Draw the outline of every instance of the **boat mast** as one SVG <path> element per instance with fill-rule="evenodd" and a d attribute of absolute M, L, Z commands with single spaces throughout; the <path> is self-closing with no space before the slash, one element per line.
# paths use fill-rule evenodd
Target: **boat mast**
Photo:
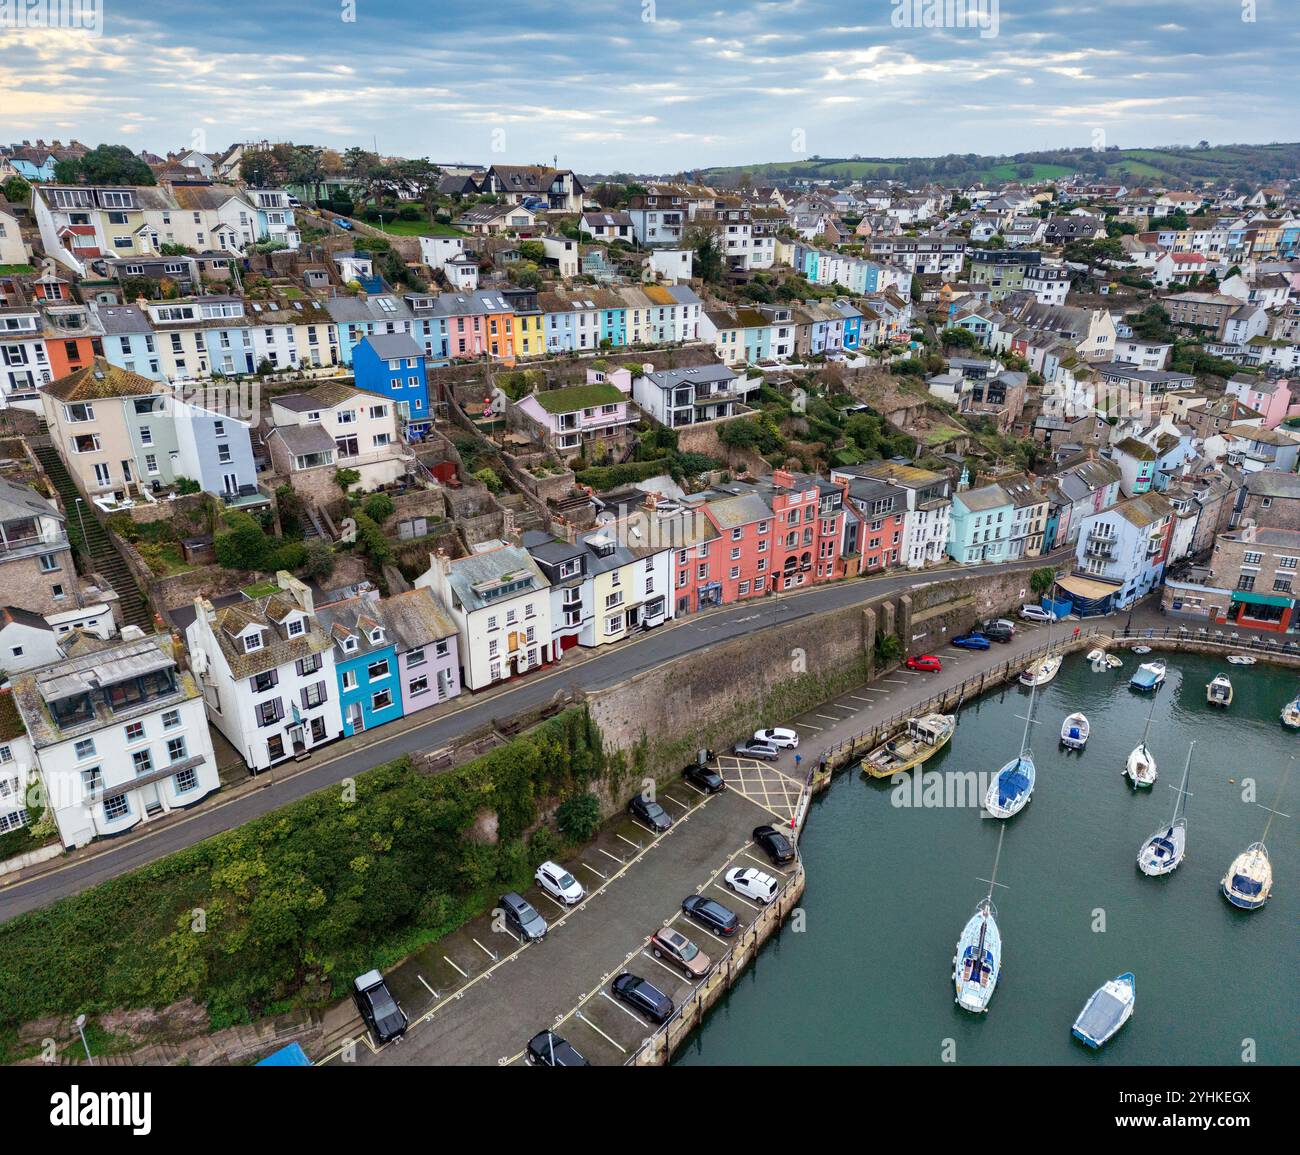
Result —
<path fill-rule="evenodd" d="M 1185 789 L 1189 775 L 1191 756 L 1196 743 L 1194 739 L 1190 744 L 1182 780 L 1178 789 L 1174 811 L 1171 820 L 1171 827 L 1177 819 L 1180 806 L 1184 805 L 1186 794 Z"/>
<path fill-rule="evenodd" d="M 1279 815 L 1277 808 L 1294 764 L 1295 760 L 1293 756 L 1284 773 L 1275 796 L 1272 807 L 1265 807 L 1269 814 L 1264 830 L 1259 841 L 1264 844 L 1270 830 L 1273 819 Z M 1289 818 L 1289 815 L 1281 815 Z"/>
<path fill-rule="evenodd" d="M 1145 750 L 1151 722 L 1153 718 L 1155 705 L 1157 698 L 1156 692 L 1153 690 L 1152 700 L 1147 721 L 1144 730 L 1140 746 Z"/>
<path fill-rule="evenodd" d="M 984 954 L 986 933 L 989 921 L 992 915 L 992 898 L 993 890 L 996 885 L 996 875 L 1000 859 L 1006 827 L 1003 823 L 999 828 L 999 838 L 996 850 L 994 866 L 989 881 L 989 889 L 983 904 L 986 908 L 981 922 L 979 938 L 976 947 L 975 959 L 976 967 L 982 969 Z"/>

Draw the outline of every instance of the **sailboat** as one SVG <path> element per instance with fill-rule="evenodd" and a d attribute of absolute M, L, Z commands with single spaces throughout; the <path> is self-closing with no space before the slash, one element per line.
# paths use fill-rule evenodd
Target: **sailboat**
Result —
<path fill-rule="evenodd" d="M 953 975 L 957 1005 L 973 1013 L 985 1013 L 1000 976 L 1001 940 L 992 895 L 1006 827 L 1000 827 L 997 851 L 988 893 L 977 906 L 975 912 L 963 928 L 953 960 Z"/>
<path fill-rule="evenodd" d="M 1253 843 L 1233 861 L 1221 882 L 1221 890 L 1229 902 L 1242 909 L 1251 910 L 1261 908 L 1270 896 L 1273 880 L 1272 868 L 1265 842 L 1274 817 L 1279 813 L 1276 808 L 1289 777 L 1291 767 L 1289 765 L 1280 784 L 1272 807 L 1266 807 L 1270 814 L 1259 842 Z"/>
<path fill-rule="evenodd" d="M 1127 760 L 1124 773 L 1129 777 L 1135 787 L 1150 788 L 1157 779 L 1157 761 L 1147 745 L 1147 738 L 1157 699 L 1153 697 L 1151 707 L 1141 741 L 1131 752 Z"/>
<path fill-rule="evenodd" d="M 1019 754 L 1000 769 L 986 791 L 985 806 L 991 815 L 997 818 L 1007 818 L 1016 814 L 1030 801 L 1036 780 L 1036 768 L 1028 741 L 1029 729 L 1032 723 L 1037 683 L 1033 683 L 1031 690 L 1031 695 Z"/>
<path fill-rule="evenodd" d="M 1300 729 L 1300 696 L 1287 703 L 1281 712 L 1281 723 L 1289 729 Z"/>
<path fill-rule="evenodd" d="M 1143 874 L 1154 877 L 1170 873 L 1179 866 L 1184 856 L 1186 840 L 1186 819 L 1179 816 L 1179 810 L 1183 808 L 1193 749 L 1195 745 L 1194 740 L 1189 747 L 1183 778 L 1178 790 L 1173 814 L 1168 825 L 1154 833 L 1142 846 L 1137 857 L 1137 865 Z"/>
<path fill-rule="evenodd" d="M 1093 1049 L 1098 1049 L 1113 1037 L 1132 1015 L 1135 1003 L 1135 978 L 1132 972 L 1127 972 L 1108 981 L 1091 996 L 1073 1024 L 1072 1034 Z"/>

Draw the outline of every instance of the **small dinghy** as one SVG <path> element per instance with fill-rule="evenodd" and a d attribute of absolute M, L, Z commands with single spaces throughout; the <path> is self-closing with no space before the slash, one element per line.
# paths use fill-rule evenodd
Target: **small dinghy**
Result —
<path fill-rule="evenodd" d="M 1139 690 L 1151 690 L 1156 689 L 1165 681 L 1166 671 L 1166 666 L 1163 661 L 1157 660 L 1142 664 L 1135 673 L 1130 680 L 1130 686 Z"/>
<path fill-rule="evenodd" d="M 1058 655 L 1050 655 L 1023 671 L 1019 679 L 1021 684 L 1036 687 L 1052 681 L 1058 673 L 1062 663 L 1062 658 Z"/>
<path fill-rule="evenodd" d="M 1291 729 L 1300 729 L 1300 696 L 1287 704 L 1283 709 L 1280 716 L 1282 724 Z"/>
<path fill-rule="evenodd" d="M 1241 666 L 1250 666 L 1257 663 L 1257 658 L 1252 655 L 1238 654 L 1236 655 L 1229 655 L 1226 659 L 1228 663 Z"/>
<path fill-rule="evenodd" d="M 1233 698 L 1233 687 L 1227 675 L 1220 674 L 1215 676 L 1206 688 L 1206 697 L 1209 704 L 1226 708 L 1231 705 Z"/>
<path fill-rule="evenodd" d="M 1086 655 L 1086 660 L 1092 664 L 1103 663 L 1107 657 L 1106 652 L 1099 648 L 1095 648 Z"/>
<path fill-rule="evenodd" d="M 1061 744 L 1067 748 L 1081 750 L 1086 746 L 1090 732 L 1090 724 L 1086 716 L 1080 711 L 1067 716 L 1062 725 L 1060 739 Z"/>
<path fill-rule="evenodd" d="M 1136 646 L 1132 648 L 1132 652 L 1136 654 L 1143 655 L 1147 654 L 1151 652 L 1151 647 L 1147 646 Z"/>
<path fill-rule="evenodd" d="M 1073 1024 L 1072 1034 L 1093 1049 L 1099 1048 L 1112 1038 L 1133 1014 L 1135 1000 L 1135 977 L 1131 972 L 1127 972 L 1114 979 L 1108 981 L 1091 996 Z"/>
<path fill-rule="evenodd" d="M 1191 742 L 1189 749 L 1182 782 L 1179 787 L 1173 814 L 1169 825 L 1155 832 L 1142 846 L 1137 857 L 1137 866 L 1144 875 L 1155 877 L 1170 873 L 1179 866 L 1185 853 L 1186 839 L 1186 820 L 1179 813 L 1184 803 L 1192 753 L 1195 742 Z"/>
<path fill-rule="evenodd" d="M 1147 740 L 1156 702 L 1154 695 L 1141 741 L 1131 752 L 1127 759 L 1124 771 L 1135 787 L 1150 788 L 1157 779 L 1157 761 L 1147 745 Z"/>

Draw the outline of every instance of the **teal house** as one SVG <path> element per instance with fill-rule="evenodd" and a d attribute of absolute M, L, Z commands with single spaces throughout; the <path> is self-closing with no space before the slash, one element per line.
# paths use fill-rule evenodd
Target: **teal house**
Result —
<path fill-rule="evenodd" d="M 396 638 L 390 637 L 378 607 L 379 593 L 371 593 L 316 608 L 316 617 L 334 643 L 336 676 L 345 737 L 403 717 L 403 700 Z"/>
<path fill-rule="evenodd" d="M 1013 500 L 1000 486 L 993 484 L 974 489 L 961 488 L 953 494 L 952 501 L 948 547 L 948 555 L 961 564 L 990 564 L 1007 560 L 1014 510 Z M 960 485 L 968 484 L 968 477 L 964 472 Z"/>

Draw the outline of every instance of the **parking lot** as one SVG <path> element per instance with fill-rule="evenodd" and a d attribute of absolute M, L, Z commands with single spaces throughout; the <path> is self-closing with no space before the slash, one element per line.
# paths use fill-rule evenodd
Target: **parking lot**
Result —
<path fill-rule="evenodd" d="M 357 1017 L 354 1026 L 358 1064 L 520 1064 L 528 1039 L 550 1026 L 596 1065 L 628 1062 L 655 1025 L 609 993 L 612 979 L 625 969 L 649 981 L 679 1004 L 692 985 L 683 972 L 646 949 L 650 936 L 662 926 L 676 927 L 714 960 L 724 953 L 728 943 L 681 913 L 681 901 L 694 892 L 716 900 L 739 915 L 742 929 L 755 919 L 761 906 L 726 889 L 722 878 L 730 867 L 756 867 L 782 881 L 791 868 L 779 869 L 750 841 L 754 826 L 781 823 L 777 795 L 785 796 L 785 777 L 758 762 L 761 773 L 733 758 L 723 772 L 729 782 L 745 777 L 749 785 L 708 797 L 680 779 L 658 792 L 659 803 L 675 817 L 674 825 L 661 836 L 627 816 L 607 824 L 593 843 L 562 864 L 588 890 L 581 902 L 567 909 L 535 885 L 522 893 L 550 924 L 545 940 L 523 945 L 511 928 L 485 915 L 421 951 L 386 976 L 388 985 L 411 1020 L 405 1039 L 376 1048 Z M 345 1058 L 337 1048 L 325 1061 Z"/>

